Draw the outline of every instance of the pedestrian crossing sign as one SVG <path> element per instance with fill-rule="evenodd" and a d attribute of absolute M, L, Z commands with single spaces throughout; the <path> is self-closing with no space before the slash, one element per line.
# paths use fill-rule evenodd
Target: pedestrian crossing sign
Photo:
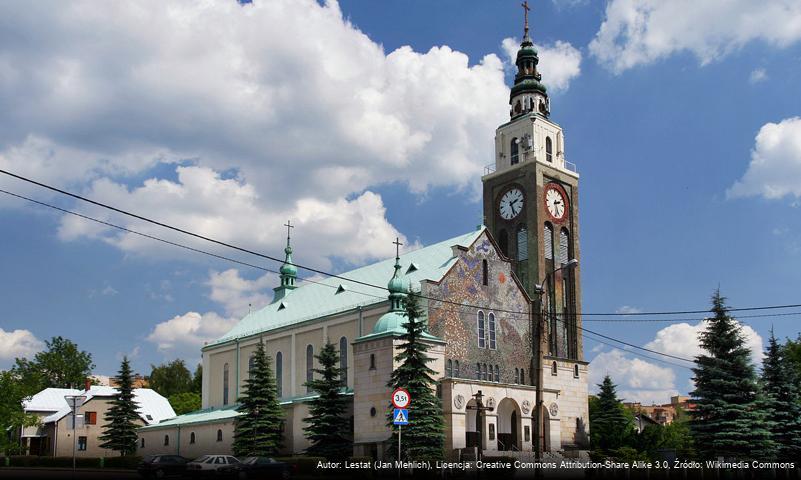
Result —
<path fill-rule="evenodd" d="M 408 409 L 398 409 L 394 409 L 393 420 L 394 425 L 409 425 L 408 416 Z"/>

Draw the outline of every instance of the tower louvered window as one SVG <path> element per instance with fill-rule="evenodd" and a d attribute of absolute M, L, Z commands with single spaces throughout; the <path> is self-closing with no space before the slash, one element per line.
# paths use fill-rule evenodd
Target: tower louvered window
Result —
<path fill-rule="evenodd" d="M 523 261 L 528 259 L 528 247 L 527 228 L 525 224 L 519 224 L 517 230 L 517 261 Z"/>
<path fill-rule="evenodd" d="M 544 226 L 543 234 L 544 254 L 544 258 L 551 260 L 553 259 L 553 230 L 552 226 L 548 222 Z"/>
<path fill-rule="evenodd" d="M 560 232 L 560 236 L 559 243 L 560 241 L 559 250 L 559 262 L 563 265 L 568 263 L 569 257 L 569 237 L 568 233 L 566 229 L 562 229 Z"/>

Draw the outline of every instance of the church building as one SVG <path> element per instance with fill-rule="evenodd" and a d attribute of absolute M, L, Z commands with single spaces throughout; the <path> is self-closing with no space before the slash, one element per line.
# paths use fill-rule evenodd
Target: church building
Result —
<path fill-rule="evenodd" d="M 304 418 L 308 416 L 308 402 L 315 394 L 304 386 L 318 366 L 315 357 L 328 340 L 338 348 L 344 393 L 350 398 L 348 415 L 353 419 L 353 455 L 381 458 L 390 447 L 386 416 L 391 392 L 387 386 L 403 329 L 402 301 L 410 291 L 420 294 L 427 321 L 429 350 L 445 417 L 446 457 L 453 458 L 475 446 L 486 452 L 532 452 L 538 443 L 545 452 L 568 453 L 588 448 L 588 372 L 582 349 L 578 196 L 578 172 L 565 158 L 565 141 L 561 127 L 552 121 L 548 94 L 537 68 L 539 59 L 526 25 L 525 34 L 516 58 L 517 71 L 510 97 L 510 119 L 495 130 L 495 161 L 482 176 L 484 224 L 476 230 L 320 281 L 299 281 L 289 234 L 273 302 L 247 315 L 230 332 L 203 347 L 202 410 L 139 429 L 139 454 L 172 453 L 187 457 L 231 452 L 237 401 L 242 394 L 258 341 L 263 341 L 272 362 L 284 416 L 283 442 L 285 454 L 302 454 L 309 443 L 303 434 Z M 409 416 L 414 421 L 413 401 Z"/>

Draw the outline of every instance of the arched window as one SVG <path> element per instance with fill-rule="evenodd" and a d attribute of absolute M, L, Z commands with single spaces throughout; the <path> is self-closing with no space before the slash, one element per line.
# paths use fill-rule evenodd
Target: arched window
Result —
<path fill-rule="evenodd" d="M 278 351 L 276 354 L 275 368 L 276 378 L 276 391 L 278 398 L 282 397 L 283 371 L 283 363 L 282 352 Z"/>
<path fill-rule="evenodd" d="M 460 365 L 458 360 L 455 360 L 454 363 L 453 371 L 453 375 L 455 378 L 459 378 L 460 376 Z"/>
<path fill-rule="evenodd" d="M 552 368 L 551 372 L 553 376 L 556 376 L 558 373 L 558 368 L 557 363 L 555 360 L 552 364 Z"/>
<path fill-rule="evenodd" d="M 191 432 L 190 435 L 190 444 L 194 444 L 196 441 L 196 436 L 194 432 Z"/>
<path fill-rule="evenodd" d="M 446 362 L 446 364 L 445 368 L 446 372 L 445 373 L 446 377 L 452 377 L 453 371 L 453 364 L 452 360 L 448 359 Z"/>
<path fill-rule="evenodd" d="M 343 386 L 347 386 L 348 378 L 347 374 L 348 368 L 348 342 L 345 336 L 341 337 L 339 342 L 340 356 L 340 374 L 341 382 Z"/>
<path fill-rule="evenodd" d="M 527 227 L 525 223 L 518 224 L 516 238 L 517 236 L 517 261 L 523 261 L 528 259 L 528 246 Z"/>
<path fill-rule="evenodd" d="M 313 371 L 314 353 L 314 349 L 312 345 L 307 345 L 306 354 L 306 382 L 311 382 L 313 379 Z M 313 390 L 308 386 L 306 388 L 307 393 L 309 393 Z"/>
<path fill-rule="evenodd" d="M 494 350 L 496 347 L 496 326 L 495 315 L 491 311 L 488 315 L 489 339 L 489 348 Z"/>
<path fill-rule="evenodd" d="M 225 362 L 223 369 L 223 405 L 227 405 L 229 401 L 229 364 Z"/>
<path fill-rule="evenodd" d="M 482 367 L 482 380 L 485 381 L 486 381 L 488 377 L 488 373 L 487 364 L 483 364 Z"/>
<path fill-rule="evenodd" d="M 511 149 L 511 153 L 510 157 L 511 161 L 511 165 L 516 165 L 519 161 L 519 141 L 516 137 L 512 139 L 510 145 Z"/>
<path fill-rule="evenodd" d="M 476 363 L 476 378 L 477 380 L 481 380 L 481 365 L 480 363 Z"/>
<path fill-rule="evenodd" d="M 218 429 L 217 432 L 217 442 L 222 442 L 223 440 L 223 434 L 221 429 Z"/>
<path fill-rule="evenodd" d="M 485 258 L 482 261 L 482 285 L 487 286 L 488 284 L 488 262 Z"/>
<path fill-rule="evenodd" d="M 552 149 L 553 151 L 552 145 L 552 141 L 550 137 L 546 136 L 545 148 L 546 152 L 546 159 L 548 162 L 552 162 Z"/>
<path fill-rule="evenodd" d="M 522 384 L 526 384 L 525 373 L 525 371 L 522 367 L 520 370 L 520 383 Z"/>
<path fill-rule="evenodd" d="M 252 378 L 252 373 L 255 363 L 255 355 L 250 355 L 248 361 L 248 378 Z"/>
<path fill-rule="evenodd" d="M 375 354 L 370 354 L 370 365 L 369 369 L 371 370 L 375 370 L 376 368 L 376 363 Z"/>
<path fill-rule="evenodd" d="M 165 435 L 164 438 L 164 446 L 169 446 L 169 435 Z"/>
<path fill-rule="evenodd" d="M 477 315 L 477 328 L 478 348 L 486 348 L 485 331 L 485 315 L 483 311 L 479 311 Z"/>
<path fill-rule="evenodd" d="M 514 383 L 517 384 L 519 383 L 520 376 L 519 375 L 519 369 L 517 368 L 515 368 L 515 372 Z"/>
<path fill-rule="evenodd" d="M 489 365 L 488 368 L 488 375 L 487 380 L 490 382 L 494 382 L 494 369 L 492 365 Z"/>
<path fill-rule="evenodd" d="M 544 224 L 543 234 L 544 256 L 546 260 L 553 260 L 553 227 L 549 222 Z"/>
<path fill-rule="evenodd" d="M 500 372 L 499 367 L 496 363 L 495 368 L 495 380 L 496 382 L 500 382 Z"/>
<path fill-rule="evenodd" d="M 500 229 L 498 236 L 498 241 L 500 249 L 503 254 L 508 257 L 509 253 L 509 245 L 508 234 L 505 229 Z"/>
<path fill-rule="evenodd" d="M 575 378 L 579 378 L 579 367 L 576 363 L 576 365 L 574 365 L 574 376 Z"/>

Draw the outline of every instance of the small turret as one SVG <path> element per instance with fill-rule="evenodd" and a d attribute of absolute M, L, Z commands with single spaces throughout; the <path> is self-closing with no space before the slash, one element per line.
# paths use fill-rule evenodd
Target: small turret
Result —
<path fill-rule="evenodd" d="M 274 296 L 273 303 L 287 296 L 291 290 L 296 289 L 297 270 L 296 266 L 292 263 L 292 259 L 291 255 L 293 251 L 290 242 L 290 229 L 294 228 L 289 220 L 285 225 L 287 228 L 287 244 L 285 250 L 285 258 L 284 262 L 280 268 L 280 286 L 273 289 L 275 293 Z"/>
<path fill-rule="evenodd" d="M 410 289 L 410 282 L 401 272 L 402 268 L 400 264 L 399 251 L 400 242 L 396 238 L 396 255 L 394 269 L 394 274 L 386 286 L 389 292 L 390 310 L 379 319 L 374 328 L 372 333 L 376 334 L 396 331 L 401 333 L 403 330 L 402 326 L 406 321 L 403 303 Z"/>
<path fill-rule="evenodd" d="M 541 82 L 542 77 L 536 68 L 539 62 L 538 53 L 529 35 L 528 14 L 529 8 L 527 2 L 523 2 L 525 18 L 524 35 L 516 59 L 517 72 L 515 76 L 515 81 L 510 93 L 510 117 L 514 117 L 531 112 L 536 112 L 546 117 L 550 115 L 550 106 L 546 88 Z"/>

